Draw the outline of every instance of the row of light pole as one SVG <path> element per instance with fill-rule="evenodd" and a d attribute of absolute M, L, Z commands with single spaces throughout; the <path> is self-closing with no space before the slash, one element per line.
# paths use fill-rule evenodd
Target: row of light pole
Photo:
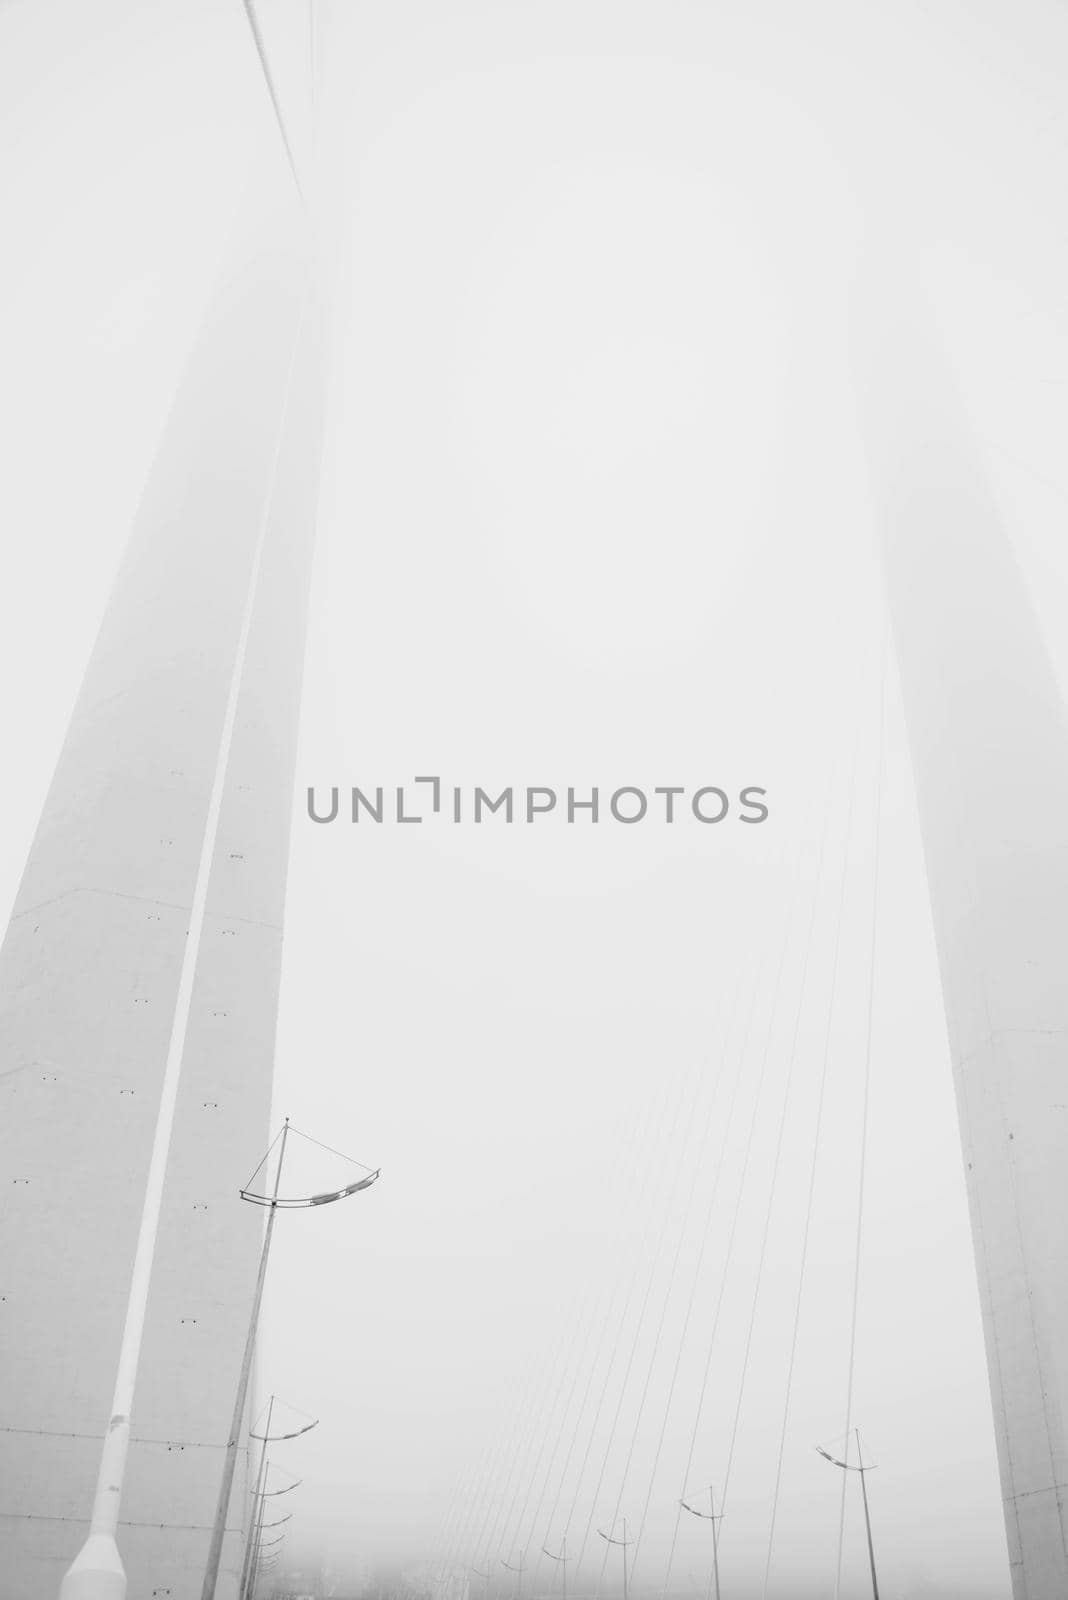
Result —
<path fill-rule="evenodd" d="M 820 1445 L 816 1447 L 820 1455 L 838 1468 L 858 1473 L 860 1478 L 871 1576 L 873 1600 L 879 1600 L 879 1594 L 865 1475 L 874 1469 L 872 1464 L 864 1464 L 858 1431 L 854 1430 L 858 1457 L 856 1465 L 836 1458 Z M 718 1525 L 724 1513 L 715 1511 L 714 1490 L 711 1485 L 708 1490 L 708 1512 L 684 1500 L 679 1501 L 680 1508 L 711 1524 L 713 1561 L 712 1566 L 712 1600 L 721 1600 L 720 1576 L 718 1554 Z M 622 1537 L 616 1537 L 613 1529 L 611 1533 L 598 1529 L 598 1535 L 607 1542 L 622 1548 L 623 1600 L 629 1600 L 629 1571 L 627 1550 L 634 1541 L 627 1538 L 627 1520 L 622 1518 Z M 567 1600 L 567 1546 L 565 1538 L 558 1553 L 542 1545 L 542 1551 L 562 1568 L 562 1600 Z M 517 1573 L 515 1600 L 522 1600 L 522 1579 L 525 1553 L 521 1552 L 517 1566 L 502 1560 L 501 1565 Z M 490 1575 L 473 1568 L 474 1573 L 485 1580 L 487 1593 Z"/>
<path fill-rule="evenodd" d="M 717 1524 L 722 1518 L 723 1513 L 715 1514 L 713 1487 L 709 1485 L 709 1509 L 707 1513 L 683 1500 L 680 1501 L 680 1506 L 689 1513 L 711 1523 L 713 1551 L 713 1570 L 714 1600 L 721 1600 L 720 1582 L 718 1558 L 718 1533 Z"/>
<path fill-rule="evenodd" d="M 622 1521 L 622 1538 L 598 1530 L 599 1535 L 609 1543 L 622 1547 L 623 1553 L 623 1600 L 628 1600 L 628 1578 L 627 1547 L 634 1542 L 626 1537 L 627 1524 L 625 1517 Z M 567 1600 L 567 1564 L 572 1558 L 568 1557 L 566 1539 L 563 1539 L 560 1552 L 553 1552 L 542 1546 L 543 1553 L 560 1565 L 562 1574 L 562 1592 L 563 1600 Z M 521 1551 L 516 1564 L 501 1560 L 501 1565 L 517 1574 L 515 1600 L 522 1600 L 522 1579 L 525 1569 L 525 1551 Z M 488 1591 L 489 1574 L 472 1569 L 475 1574 L 484 1579 Z"/>
<path fill-rule="evenodd" d="M 819 1454 L 833 1465 L 845 1471 L 854 1471 L 859 1474 L 861 1486 L 873 1595 L 873 1600 L 879 1600 L 879 1596 L 868 1499 L 866 1485 L 866 1474 L 873 1469 L 872 1465 L 865 1464 L 862 1456 L 859 1431 L 854 1429 L 854 1435 L 856 1440 L 858 1461 L 856 1465 L 837 1459 L 821 1446 L 816 1447 Z M 846 1441 L 848 1456 L 848 1435 Z"/>
<path fill-rule="evenodd" d="M 250 1518 L 250 1534 L 246 1540 L 244 1560 L 239 1588 L 239 1600 L 252 1600 L 260 1578 L 268 1568 L 264 1558 L 264 1551 L 282 1543 L 286 1535 L 282 1534 L 270 1540 L 264 1538 L 264 1533 L 291 1520 L 292 1512 L 270 1522 L 266 1520 L 268 1499 L 288 1494 L 300 1486 L 300 1479 L 280 1490 L 267 1490 L 266 1483 L 272 1463 L 266 1459 L 261 1475 L 261 1483 L 255 1491 Z M 274 1556 L 267 1558 L 268 1562 L 274 1562 L 282 1554 L 279 1549 Z"/>
<path fill-rule="evenodd" d="M 280 1145 L 271 1193 L 260 1193 L 252 1187 L 253 1180 L 270 1159 L 270 1149 L 247 1185 L 239 1191 L 241 1200 L 267 1208 L 268 1213 L 226 1447 L 223 1468 L 200 1600 L 215 1600 L 227 1520 L 242 1426 L 247 1404 L 250 1377 L 275 1222 L 279 1209 L 307 1209 L 343 1200 L 371 1186 L 379 1175 L 378 1170 L 364 1169 L 365 1176 L 344 1187 L 307 1196 L 287 1197 L 280 1192 L 288 1139 L 292 1132 L 309 1139 L 291 1126 L 288 1116 L 275 1142 Z M 251 1600 L 263 1569 L 262 1529 L 280 1524 L 263 1523 L 266 1498 L 290 1492 L 297 1484 L 273 1492 L 266 1489 L 266 1477 L 271 1465 L 267 1458 L 267 1443 L 301 1436 L 317 1424 L 313 1422 L 293 1433 L 274 1435 L 270 1432 L 275 1396 L 270 1397 L 264 1435 L 250 1434 L 262 1444 L 252 1511 L 249 1519 L 238 1600 Z"/>
<path fill-rule="evenodd" d="M 254 1594 L 257 1580 L 264 1570 L 263 1551 L 281 1543 L 286 1535 L 265 1542 L 263 1533 L 291 1520 L 292 1512 L 270 1523 L 265 1520 L 267 1499 L 289 1493 L 299 1486 L 299 1481 L 281 1490 L 268 1491 L 267 1483 L 272 1464 L 267 1455 L 268 1444 L 300 1438 L 318 1424 L 315 1419 L 297 1429 L 273 1434 L 271 1428 L 276 1397 L 272 1394 L 269 1398 L 263 1434 L 250 1430 L 250 1438 L 262 1444 L 249 1521 L 250 1536 L 246 1539 L 243 1563 L 237 1600 L 250 1600 Z"/>
<path fill-rule="evenodd" d="M 111 1422 L 102 1444 L 88 1536 L 61 1580 L 59 1600 L 126 1600 L 127 1578 L 117 1539 L 126 1474 L 132 1409 L 139 1367 L 164 1190 L 185 1021 L 172 1035 L 129 1289 L 111 1409 Z M 286 1197 L 279 1191 L 289 1134 L 298 1133 L 287 1118 L 253 1177 L 267 1165 L 275 1143 L 280 1147 L 271 1193 L 255 1192 L 250 1185 L 238 1192 L 242 1200 L 269 1208 L 224 1457 L 222 1474 L 202 1588 L 202 1600 L 215 1600 L 221 1558 L 271 1244 L 278 1210 L 316 1207 L 344 1199 L 374 1184 L 380 1172 L 362 1166 L 363 1177 L 340 1189 L 299 1197 Z M 250 1600 L 257 1576 L 263 1571 L 262 1550 L 255 1547 L 252 1525 L 246 1544 L 241 1600 Z M 191 986 L 193 967 L 186 963 L 181 981 L 187 990 Z"/>

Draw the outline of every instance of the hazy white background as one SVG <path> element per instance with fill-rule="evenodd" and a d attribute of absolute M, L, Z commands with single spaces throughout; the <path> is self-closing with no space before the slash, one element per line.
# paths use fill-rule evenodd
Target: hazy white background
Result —
<path fill-rule="evenodd" d="M 633 1530 L 650 1498 L 636 1581 L 660 1580 L 680 1492 L 725 1482 L 795 1020 L 799 1044 L 723 1523 L 724 1592 L 761 1593 L 819 1078 L 827 1052 L 827 1095 L 770 1592 L 830 1592 L 840 1480 L 812 1451 L 844 1429 L 871 923 L 882 622 L 863 463 L 850 397 L 849 326 L 860 263 L 888 235 L 915 260 L 952 357 L 1059 671 L 1067 673 L 1064 428 L 1068 391 L 1064 194 L 1068 20 L 1056 4 L 453 3 L 319 3 L 314 106 L 307 7 L 261 0 L 260 12 L 335 295 L 336 332 L 293 845 L 276 1110 L 384 1171 L 375 1191 L 280 1227 L 260 1373 L 265 1387 L 323 1421 L 286 1459 L 304 1480 L 295 1529 L 342 1560 L 492 1564 L 626 1514 Z M 10 903 L 110 582 L 180 367 L 233 229 L 264 203 L 297 206 L 239 0 L 8 2 L 0 11 L 4 567 L 0 619 L 6 763 L 0 881 Z M 903 728 L 889 672 L 869 1147 L 853 1416 L 880 1466 L 871 1483 L 877 1552 L 887 1597 L 1008 1594 L 993 1442 L 949 1070 Z M 394 784 L 419 772 L 464 785 L 764 784 L 774 805 L 768 825 L 313 827 L 302 818 L 306 784 Z M 592 1407 L 575 1414 L 616 1291 L 608 1332 L 624 1331 L 577 1496 Z M 672 1584 L 694 1590 L 707 1579 L 707 1529 L 682 1527 Z M 861 1526 L 851 1500 L 844 1593 L 865 1592 Z M 722 1303 L 689 1483 L 685 1463 L 721 1288 Z M 605 1548 L 593 1535 L 577 1581 L 593 1591 Z M 836 1002 L 828 1021 L 839 906 L 843 910 Z"/>

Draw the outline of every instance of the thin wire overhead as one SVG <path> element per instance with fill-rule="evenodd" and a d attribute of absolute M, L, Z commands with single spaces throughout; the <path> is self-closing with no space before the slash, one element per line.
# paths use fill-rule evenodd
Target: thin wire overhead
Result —
<path fill-rule="evenodd" d="M 308 208 L 292 147 L 255 10 L 253 0 L 243 0 L 244 8 L 259 59 L 261 68 L 285 150 L 288 163 L 302 207 Z"/>

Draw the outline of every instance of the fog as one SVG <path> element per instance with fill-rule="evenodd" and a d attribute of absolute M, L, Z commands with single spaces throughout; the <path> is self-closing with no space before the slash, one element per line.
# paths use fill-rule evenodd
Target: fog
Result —
<path fill-rule="evenodd" d="M 300 206 L 240 4 L 9 3 L 0 13 L 4 252 L 6 568 L 0 631 L 9 760 L 0 877 L 9 906 L 170 392 L 231 236 L 258 207 L 288 205 L 330 281 L 334 337 L 290 872 L 274 1113 L 382 1173 L 377 1185 L 338 1205 L 280 1216 L 258 1363 L 256 1410 L 271 1393 L 319 1426 L 275 1454 L 295 1479 L 292 1551 L 353 1587 L 377 1572 L 510 1597 L 522 1557 L 522 1595 L 559 1593 L 564 1539 L 569 1593 L 619 1593 L 623 1518 L 634 1591 L 706 1592 L 711 1528 L 678 1508 L 713 1490 L 724 1595 L 834 1594 L 844 1478 L 815 1452 L 861 1432 L 881 1590 L 891 1600 L 1009 1595 L 992 1421 L 945 1028 L 900 697 L 887 634 L 851 359 L 857 316 L 879 314 L 868 286 L 889 245 L 916 280 L 961 392 L 1062 683 L 1068 678 L 1063 436 L 1068 394 L 1064 189 L 1068 22 L 1055 4 L 694 4 L 671 0 L 325 2 L 261 0 L 259 14 L 309 209 Z M 870 1583 L 858 1480 L 846 1482 L 841 1594 Z M 325 1189 L 345 1164 L 304 1146 L 300 1178 Z M 382 823 L 348 820 L 351 787 L 388 796 Z M 473 794 L 512 787 L 518 810 L 472 821 Z M 640 824 L 616 821 L 609 798 L 627 786 L 651 801 Z M 728 795 L 726 819 L 703 824 L 689 801 L 704 786 Z M 307 788 L 342 794 L 336 822 L 308 819 Z M 766 790 L 767 821 L 743 823 L 736 796 Z M 552 789 L 557 807 L 527 823 L 523 796 Z M 423 823 L 395 821 L 397 786 Z M 656 789 L 685 791 L 672 824 Z M 600 814 L 566 809 L 598 789 Z"/>

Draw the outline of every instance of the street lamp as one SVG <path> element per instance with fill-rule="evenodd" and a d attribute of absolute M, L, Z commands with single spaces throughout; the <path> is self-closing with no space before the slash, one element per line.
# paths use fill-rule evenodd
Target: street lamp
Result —
<path fill-rule="evenodd" d="M 622 1519 L 623 1538 L 618 1539 L 601 1530 L 597 1530 L 599 1535 L 609 1544 L 616 1545 L 622 1547 L 623 1571 L 623 1600 L 628 1600 L 628 1575 L 627 1548 L 633 1541 L 628 1540 L 626 1536 L 626 1518 Z"/>
<path fill-rule="evenodd" d="M 254 1594 L 260 1583 L 261 1579 L 279 1570 L 281 1563 L 282 1553 L 281 1549 L 276 1549 L 265 1559 L 258 1559 L 255 1575 L 250 1593 Z"/>
<path fill-rule="evenodd" d="M 522 1577 L 524 1569 L 524 1558 L 525 1552 L 520 1551 L 518 1565 L 513 1565 L 507 1562 L 502 1559 L 501 1564 L 508 1569 L 517 1573 L 516 1600 L 521 1600 L 522 1590 Z"/>
<path fill-rule="evenodd" d="M 866 1474 L 874 1469 L 874 1465 L 865 1465 L 863 1461 L 858 1430 L 853 1430 L 857 1445 L 858 1461 L 856 1466 L 833 1457 L 829 1452 L 820 1446 L 816 1446 L 817 1452 L 827 1461 L 845 1471 L 853 1471 L 859 1474 L 861 1484 L 873 1594 L 873 1600 L 879 1600 L 868 1499 L 866 1489 Z"/>
<path fill-rule="evenodd" d="M 707 1514 L 684 1500 L 680 1500 L 679 1504 L 686 1511 L 698 1517 L 711 1522 L 712 1528 L 713 1557 L 714 1595 L 716 1600 L 720 1600 L 720 1582 L 718 1562 L 718 1541 L 717 1522 L 722 1519 L 723 1513 L 716 1514 L 714 1510 L 713 1487 L 709 1486 L 709 1501 L 710 1509 Z"/>
<path fill-rule="evenodd" d="M 267 1463 L 266 1456 L 268 1442 L 281 1442 L 302 1436 L 317 1425 L 317 1421 L 313 1420 L 297 1430 L 278 1434 L 271 1434 L 271 1425 L 276 1397 L 272 1394 L 269 1398 L 265 1427 L 262 1435 L 250 1429 L 250 1437 L 262 1441 L 262 1446 L 254 1493 L 252 1520 L 254 1524 L 257 1514 L 262 1516 L 262 1500 L 257 1511 L 257 1501 L 261 1498 L 265 1483 Z M 243 1595 L 246 1587 L 253 1544 L 253 1539 L 246 1539 L 244 1556 L 238 1594 Z"/>
<path fill-rule="evenodd" d="M 246 1557 L 238 1592 L 239 1600 L 249 1600 L 254 1593 L 260 1570 L 260 1558 L 262 1550 L 262 1535 L 265 1530 L 289 1520 L 291 1515 L 280 1519 L 274 1523 L 264 1523 L 266 1499 L 288 1494 L 300 1486 L 302 1480 L 296 1480 L 285 1488 L 271 1491 L 266 1488 L 266 1477 L 273 1463 L 267 1461 L 262 1483 L 254 1492 L 255 1496 L 251 1518 L 251 1536 L 246 1545 Z"/>
<path fill-rule="evenodd" d="M 341 1189 L 299 1198 L 283 1198 L 279 1191 L 287 1140 L 291 1131 L 298 1134 L 300 1130 L 292 1129 L 287 1116 L 281 1131 L 279 1155 L 271 1195 L 261 1194 L 251 1188 L 252 1181 L 269 1160 L 269 1150 L 246 1187 L 239 1191 L 242 1200 L 269 1208 L 245 1346 L 224 1458 L 222 1476 L 202 1588 L 201 1600 L 214 1600 L 242 1423 L 244 1414 L 256 1335 L 276 1214 L 279 1209 L 307 1208 L 339 1201 L 369 1187 L 379 1176 L 378 1170 L 363 1169 L 366 1176 Z"/>
<path fill-rule="evenodd" d="M 492 1575 L 488 1572 L 484 1572 L 472 1566 L 470 1570 L 473 1575 L 480 1577 L 483 1581 L 483 1592 L 484 1600 L 487 1600 L 490 1580 Z"/>
<path fill-rule="evenodd" d="M 567 1574 L 566 1570 L 569 1558 L 566 1553 L 566 1537 L 562 1542 L 560 1553 L 554 1553 L 542 1546 L 543 1552 L 560 1565 L 562 1574 L 562 1600 L 567 1600 Z"/>

